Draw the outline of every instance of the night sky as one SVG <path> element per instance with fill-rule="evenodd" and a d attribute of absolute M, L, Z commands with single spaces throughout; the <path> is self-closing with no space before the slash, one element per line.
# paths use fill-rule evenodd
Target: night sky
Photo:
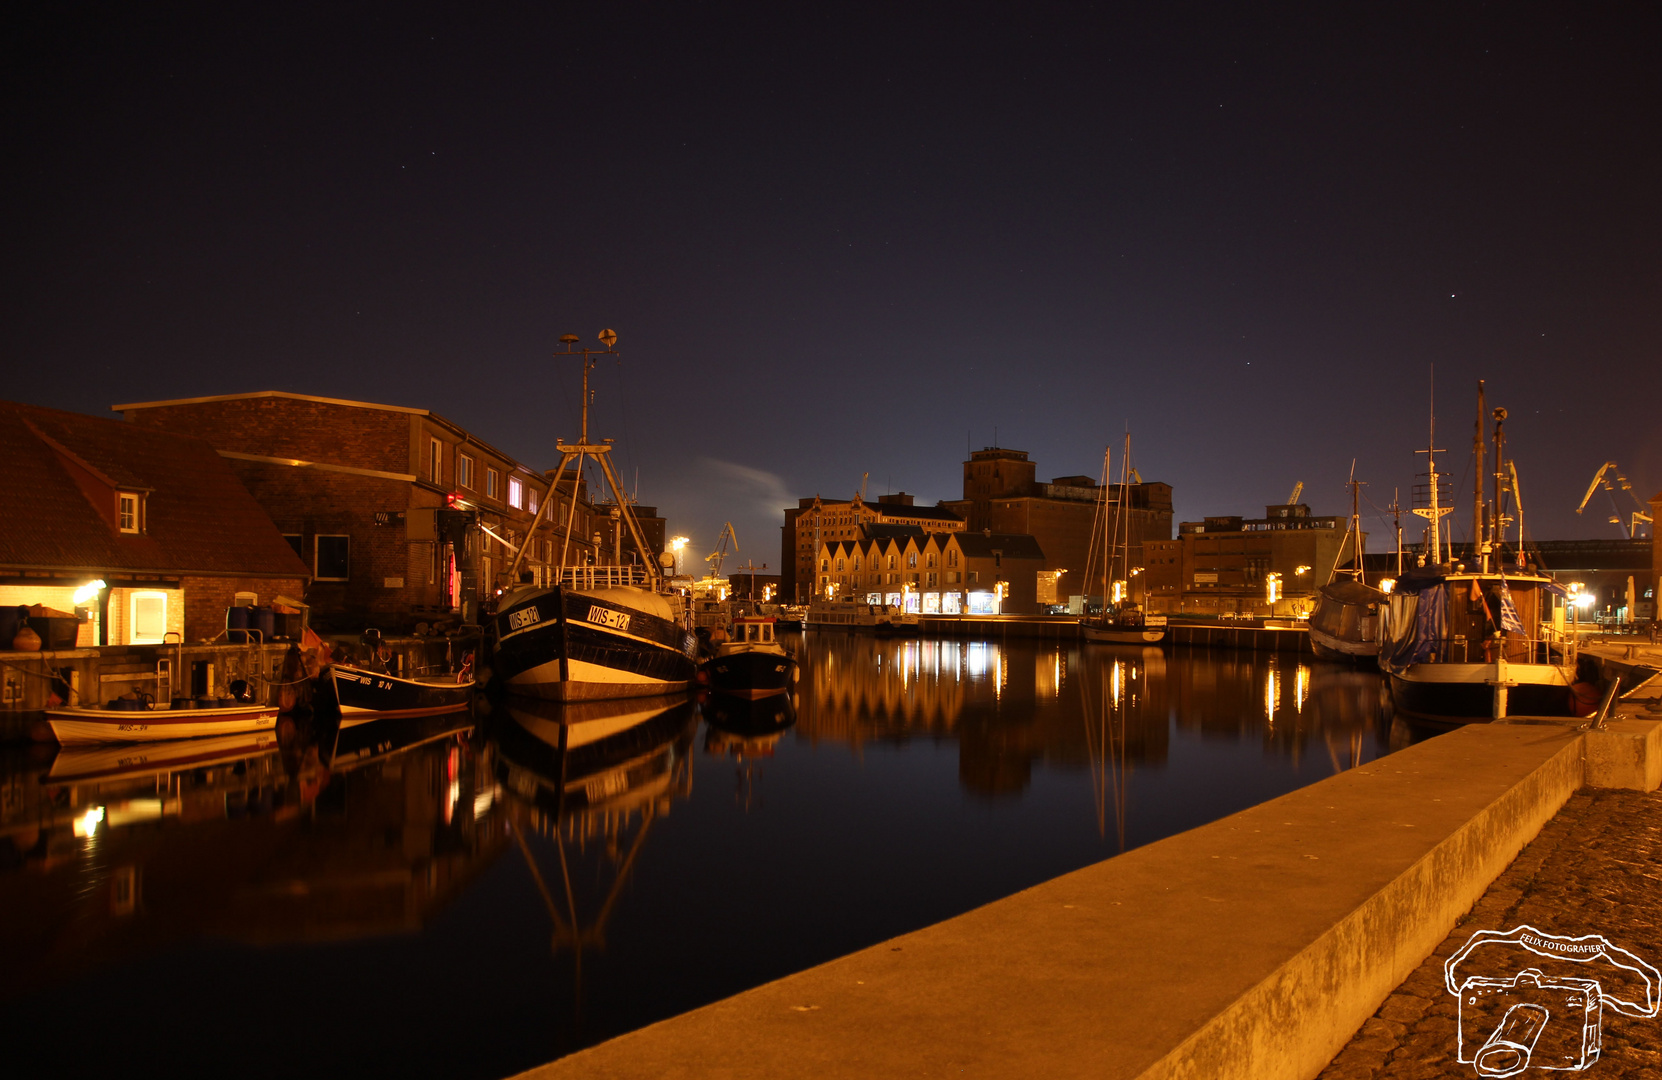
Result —
<path fill-rule="evenodd" d="M 1381 506 L 1423 466 L 1432 367 L 1444 464 L 1462 491 L 1456 536 L 1465 536 L 1476 379 L 1503 405 L 1534 538 L 1620 537 L 1602 492 L 1580 519 L 1572 511 L 1601 462 L 1617 460 L 1643 500 L 1662 489 L 1662 9 L 1653 4 L 913 5 L 396 5 L 27 5 L 5 15 L 3 397 L 106 416 L 112 403 L 271 389 L 430 408 L 538 468 L 556 464 L 555 436 L 576 437 L 576 364 L 549 358 L 560 334 L 617 330 L 622 359 L 600 369 L 594 434 L 618 438 L 620 468 L 702 555 L 731 519 L 745 557 L 778 568 L 780 510 L 800 496 L 910 491 L 923 503 L 958 497 L 966 446 L 1027 449 L 1043 477 L 1100 472 L 1102 449 L 1130 427 L 1142 476 L 1174 484 L 1178 518 L 1259 513 L 1299 482 L 1317 513 L 1346 513 L 1350 463 Z"/>

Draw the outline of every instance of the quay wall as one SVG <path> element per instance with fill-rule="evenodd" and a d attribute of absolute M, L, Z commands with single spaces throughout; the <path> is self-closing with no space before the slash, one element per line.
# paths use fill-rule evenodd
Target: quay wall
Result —
<path fill-rule="evenodd" d="M 1662 722 L 1619 719 L 1606 731 L 1580 732 L 1574 723 L 1543 720 L 1471 725 L 1215 822 L 1076 871 L 973 911 L 621 1037 L 522 1074 L 540 1080 L 568 1077 L 858 1077 L 902 1075 L 1040 1075 L 1056 1078 L 1308 1078 L 1316 1075 L 1393 989 L 1434 949 L 1517 853 L 1584 783 L 1652 789 L 1662 777 Z"/>
<path fill-rule="evenodd" d="M 1069 615 L 940 616 L 922 615 L 919 622 L 919 634 L 928 637 L 959 637 L 980 640 L 995 640 L 1004 638 L 1075 639 L 1079 637 L 1078 617 Z M 1167 644 L 1189 647 L 1312 654 L 1308 631 L 1305 627 L 1233 626 L 1214 623 L 1173 623 L 1169 625 Z"/>

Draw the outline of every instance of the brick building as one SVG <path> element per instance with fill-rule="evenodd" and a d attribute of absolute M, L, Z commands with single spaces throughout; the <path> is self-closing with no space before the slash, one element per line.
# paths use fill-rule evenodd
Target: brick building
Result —
<path fill-rule="evenodd" d="M 1034 614 L 1042 610 L 1039 594 L 1041 578 L 1046 577 L 1045 555 L 1032 536 L 960 531 L 928 534 L 916 526 L 877 526 L 866 530 L 870 535 L 822 542 L 817 552 L 817 591 L 821 597 L 882 603 L 925 614 Z"/>
<path fill-rule="evenodd" d="M 1036 481 L 1036 465 L 1024 451 L 991 447 L 973 452 L 964 464 L 963 499 L 941 504 L 966 520 L 968 530 L 1033 536 L 1046 555 L 1047 569 L 1056 572 L 1051 587 L 1059 604 L 1074 596 L 1101 596 L 1101 582 L 1087 582 L 1085 570 L 1099 508 L 1105 495 L 1111 523 L 1121 513 L 1128 537 L 1127 564 L 1131 568 L 1147 566 L 1145 543 L 1172 538 L 1172 488 L 1168 483 L 1146 482 L 1102 485 L 1090 477 L 1081 475 L 1058 477 L 1047 483 Z"/>
<path fill-rule="evenodd" d="M 239 600 L 267 604 L 280 595 L 300 599 L 309 572 L 227 462 L 205 441 L 110 420 L 13 403 L 0 403 L 0 494 L 8 510 L 0 519 L 0 606 L 37 605 L 84 614 L 75 643 L 82 646 L 155 644 L 174 633 L 191 642 L 212 639 L 224 630 L 226 609 Z"/>
<path fill-rule="evenodd" d="M 966 524 L 958 514 L 938 506 L 917 506 L 913 495 L 900 492 L 881 496 L 875 504 L 858 497 L 844 502 L 826 502 L 818 497 L 800 499 L 798 507 L 786 509 L 782 537 L 780 596 L 792 602 L 806 602 L 814 590 L 816 549 L 828 542 L 865 538 L 877 526 L 913 527 L 920 531 L 947 533 L 964 530 Z"/>
<path fill-rule="evenodd" d="M 1264 615 L 1306 612 L 1334 564 L 1345 535 L 1345 517 L 1313 517 L 1307 504 L 1267 505 L 1263 519 L 1247 519 L 1237 516 L 1206 517 L 1203 521 L 1180 523 L 1178 539 L 1146 545 L 1143 593 L 1133 586 L 1133 598 L 1146 598 L 1150 612 L 1212 614 L 1235 612 Z M 1269 596 L 1272 577 L 1280 600 L 1272 605 Z"/>
<path fill-rule="evenodd" d="M 424 409 L 266 391 L 253 393 L 115 405 L 135 426 L 196 434 L 219 450 L 312 573 L 307 595 L 315 620 L 344 630 L 370 624 L 390 629 L 476 603 L 505 582 L 504 573 L 555 479 L 514 459 L 458 425 Z M 616 556 L 610 507 L 593 505 L 586 485 L 579 480 L 568 562 L 612 561 Z M 574 487 L 570 476 L 558 485 L 559 505 L 543 518 L 520 574 L 521 580 L 544 581 L 560 555 Z M 461 535 L 461 553 L 446 539 L 443 510 L 474 511 L 480 528 Z"/>

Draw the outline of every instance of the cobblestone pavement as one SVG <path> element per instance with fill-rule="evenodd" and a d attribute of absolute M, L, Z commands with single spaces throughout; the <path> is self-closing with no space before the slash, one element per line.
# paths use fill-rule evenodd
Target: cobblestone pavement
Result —
<path fill-rule="evenodd" d="M 1525 923 L 1550 933 L 1573 936 L 1597 933 L 1656 967 L 1662 967 L 1662 814 L 1662 793 L 1583 789 L 1577 793 L 1489 889 L 1438 948 L 1385 1002 L 1319 1076 L 1320 1080 L 1430 1080 L 1434 1078 L 1479 1076 L 1473 1065 L 1458 1062 L 1458 999 L 1444 990 L 1443 962 L 1479 930 L 1506 931 Z M 1522 1077 L 1598 1080 L 1662 1080 L 1662 1018 L 1635 1019 L 1604 1009 L 1602 1057 L 1583 1072 L 1526 1069 Z"/>

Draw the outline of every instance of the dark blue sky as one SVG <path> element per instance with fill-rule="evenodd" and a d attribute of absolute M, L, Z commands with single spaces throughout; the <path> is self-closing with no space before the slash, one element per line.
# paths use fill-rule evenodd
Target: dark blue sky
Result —
<path fill-rule="evenodd" d="M 1131 425 L 1142 475 L 1174 484 L 1179 517 L 1259 512 L 1301 480 L 1317 512 L 1344 512 L 1351 459 L 1380 505 L 1421 466 L 1432 364 L 1447 468 L 1467 491 L 1476 379 L 1507 409 L 1529 530 L 1538 539 L 1619 535 L 1602 494 L 1582 519 L 1571 512 L 1599 464 L 1616 459 L 1644 499 L 1662 489 L 1662 17 L 1653 5 L 941 5 L 904 8 L 676 5 L 181 7 L 158 3 L 5 15 L 6 252 L 0 326 L 8 375 L 0 396 L 98 414 L 117 402 L 270 388 L 429 407 L 537 466 L 553 465 L 555 435 L 575 436 L 575 367 L 548 357 L 559 335 L 617 329 L 624 361 L 601 372 L 595 433 L 618 438 L 620 464 L 701 553 L 732 519 L 745 557 L 777 566 L 779 509 L 798 496 L 906 489 L 925 501 L 957 497 L 965 445 L 1026 448 L 1044 477 L 1099 471 L 1103 446 Z"/>

